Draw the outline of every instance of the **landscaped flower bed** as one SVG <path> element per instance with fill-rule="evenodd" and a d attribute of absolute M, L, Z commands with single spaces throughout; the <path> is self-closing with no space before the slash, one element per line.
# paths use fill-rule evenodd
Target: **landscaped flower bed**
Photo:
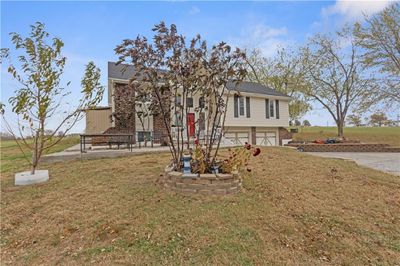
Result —
<path fill-rule="evenodd" d="M 226 174 L 192 174 L 186 175 L 181 172 L 173 171 L 171 168 L 167 167 L 163 176 L 163 183 L 166 188 L 176 192 L 195 194 L 217 195 L 221 195 L 232 194 L 237 192 L 241 190 L 242 183 L 241 179 L 238 173 Z"/>
<path fill-rule="evenodd" d="M 249 165 L 250 157 L 260 155 L 261 150 L 247 143 L 243 147 L 238 147 L 233 150 L 229 149 L 228 157 L 222 160 L 209 160 L 205 158 L 205 154 L 204 147 L 196 142 L 196 146 L 191 152 L 183 157 L 183 162 L 180 168 L 184 171 L 178 171 L 175 165 L 166 166 L 162 181 L 165 187 L 173 191 L 194 194 L 221 195 L 232 194 L 240 191 L 242 185 L 240 173 L 246 172 L 251 172 Z M 210 163 L 212 161 L 216 162 L 214 164 Z"/>

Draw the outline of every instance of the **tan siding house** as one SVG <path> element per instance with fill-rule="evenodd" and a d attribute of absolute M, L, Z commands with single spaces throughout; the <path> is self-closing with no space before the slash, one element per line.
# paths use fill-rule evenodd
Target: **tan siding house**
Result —
<path fill-rule="evenodd" d="M 287 127 L 289 123 L 289 119 L 288 104 L 289 98 L 285 96 L 270 95 L 255 93 L 251 93 L 241 92 L 243 106 L 241 114 L 240 109 L 240 98 L 238 99 L 239 103 L 235 106 L 235 99 L 234 95 L 230 95 L 228 102 L 228 110 L 225 123 L 224 137 L 239 145 L 246 142 L 262 146 L 274 146 L 279 145 L 279 128 Z M 235 108 L 239 109 L 235 114 Z"/>
<path fill-rule="evenodd" d="M 272 146 L 281 145 L 283 133 L 281 134 L 289 124 L 289 112 L 288 105 L 290 97 L 260 84 L 249 82 L 243 82 L 238 85 L 228 84 L 228 104 L 225 125 L 222 130 L 223 138 L 223 144 L 241 145 L 246 142 L 263 146 Z M 109 108 L 102 110 L 88 111 L 86 116 L 87 122 L 87 127 L 86 132 L 91 133 L 97 131 L 96 133 L 103 132 L 107 127 L 116 126 L 111 124 L 110 120 L 105 118 L 110 116 L 118 103 L 113 100 L 114 88 L 119 84 L 127 84 L 129 79 L 135 72 L 132 66 L 118 65 L 109 61 L 108 68 L 108 94 Z M 154 123 L 153 118 L 149 117 L 145 122 L 145 130 L 144 130 L 136 113 L 135 125 L 136 131 L 149 131 L 156 132 L 162 130 L 157 128 L 158 123 Z M 193 104 L 189 111 L 196 122 L 201 115 L 206 117 L 206 113 L 201 114 L 195 111 L 200 104 L 200 100 L 198 95 L 193 95 L 191 100 Z M 204 135 L 208 133 L 196 124 L 196 132 L 200 130 L 200 135 Z M 174 123 L 175 118 L 171 116 L 171 123 Z M 171 131 L 174 132 L 174 126 Z"/>
<path fill-rule="evenodd" d="M 284 127 L 288 126 L 289 122 L 288 103 L 288 97 L 283 97 L 263 95 L 261 96 L 256 94 L 248 93 L 240 93 L 245 97 L 250 97 L 250 117 L 247 117 L 246 108 L 246 101 L 244 101 L 244 114 L 237 117 L 234 116 L 234 97 L 232 94 L 229 98 L 228 103 L 228 112 L 226 117 L 225 126 L 244 126 L 253 127 L 251 126 L 260 127 Z M 269 98 L 269 103 L 273 102 L 274 107 L 274 111 L 277 111 L 275 106 L 276 100 L 279 100 L 279 117 L 276 116 L 276 112 L 268 118 L 266 118 L 266 113 L 265 100 Z"/>

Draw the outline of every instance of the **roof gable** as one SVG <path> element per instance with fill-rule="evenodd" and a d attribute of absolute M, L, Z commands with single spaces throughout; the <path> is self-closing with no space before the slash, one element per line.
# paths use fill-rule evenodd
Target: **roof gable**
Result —
<path fill-rule="evenodd" d="M 117 64 L 113 62 L 108 62 L 108 78 L 114 79 L 127 80 L 131 79 L 135 73 L 136 72 L 134 67 L 132 65 L 122 64 Z"/>
<path fill-rule="evenodd" d="M 236 84 L 232 82 L 228 82 L 227 87 L 230 90 L 232 90 L 247 93 L 252 93 L 268 95 L 275 96 L 288 97 L 290 97 L 285 94 L 277 91 L 273 89 L 258 83 L 246 81 L 244 81 L 240 82 L 240 83 L 236 85 Z"/>
<path fill-rule="evenodd" d="M 285 94 L 277 91 L 271 88 L 255 82 L 243 81 L 236 85 L 234 82 L 228 82 L 227 85 L 228 90 L 237 91 L 245 93 L 251 93 L 269 95 L 273 96 L 290 97 Z M 117 64 L 113 62 L 108 62 L 108 79 L 128 80 L 133 77 L 135 73 L 135 69 L 132 65 L 122 64 Z"/>

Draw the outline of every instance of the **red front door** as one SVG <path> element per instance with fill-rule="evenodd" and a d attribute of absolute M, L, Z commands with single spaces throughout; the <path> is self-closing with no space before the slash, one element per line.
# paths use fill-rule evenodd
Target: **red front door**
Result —
<path fill-rule="evenodd" d="M 188 113 L 187 116 L 187 127 L 189 134 L 190 137 L 193 137 L 195 134 L 195 114 L 193 113 Z"/>

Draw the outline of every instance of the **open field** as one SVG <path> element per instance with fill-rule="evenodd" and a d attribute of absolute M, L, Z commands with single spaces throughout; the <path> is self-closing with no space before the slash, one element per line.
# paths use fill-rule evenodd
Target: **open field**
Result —
<path fill-rule="evenodd" d="M 13 167 L 4 169 L 1 179 L 1 264 L 22 265 L 54 264 L 75 265 L 94 264 L 105 265 L 116 264 L 161 265 L 194 264 L 231 265 L 299 264 L 308 265 L 325 264 L 364 265 L 368 264 L 393 265 L 400 262 L 400 178 L 366 168 L 359 167 L 352 162 L 315 157 L 286 148 L 265 148 L 260 156 L 255 158 L 251 174 L 244 177 L 244 189 L 238 194 L 226 197 L 184 196 L 165 191 L 156 181 L 170 158 L 168 154 L 135 156 L 116 159 L 102 159 L 49 164 L 41 167 L 49 169 L 51 176 L 49 183 L 25 187 L 14 187 L 13 182 L 13 172 L 19 170 L 25 170 L 25 166 L 18 161 Z"/>
<path fill-rule="evenodd" d="M 18 146 L 14 140 L 1 140 L 1 147 L 0 151 L 1 161 L 1 172 L 14 172 L 18 169 L 24 167 L 28 170 L 29 164 Z M 45 151 L 45 154 L 63 151 L 64 150 L 69 147 L 79 143 L 79 137 L 66 137 L 57 144 L 49 149 Z M 32 156 L 31 152 L 25 151 L 28 157 Z"/>
<path fill-rule="evenodd" d="M 393 146 L 400 146 L 400 127 L 347 127 L 344 131 L 346 138 L 351 139 L 357 139 L 362 142 L 369 143 L 383 143 L 389 144 Z M 299 127 L 299 133 L 294 134 L 293 139 L 296 140 L 310 140 L 332 138 L 337 136 L 337 131 L 336 127 L 319 127 Z"/>

